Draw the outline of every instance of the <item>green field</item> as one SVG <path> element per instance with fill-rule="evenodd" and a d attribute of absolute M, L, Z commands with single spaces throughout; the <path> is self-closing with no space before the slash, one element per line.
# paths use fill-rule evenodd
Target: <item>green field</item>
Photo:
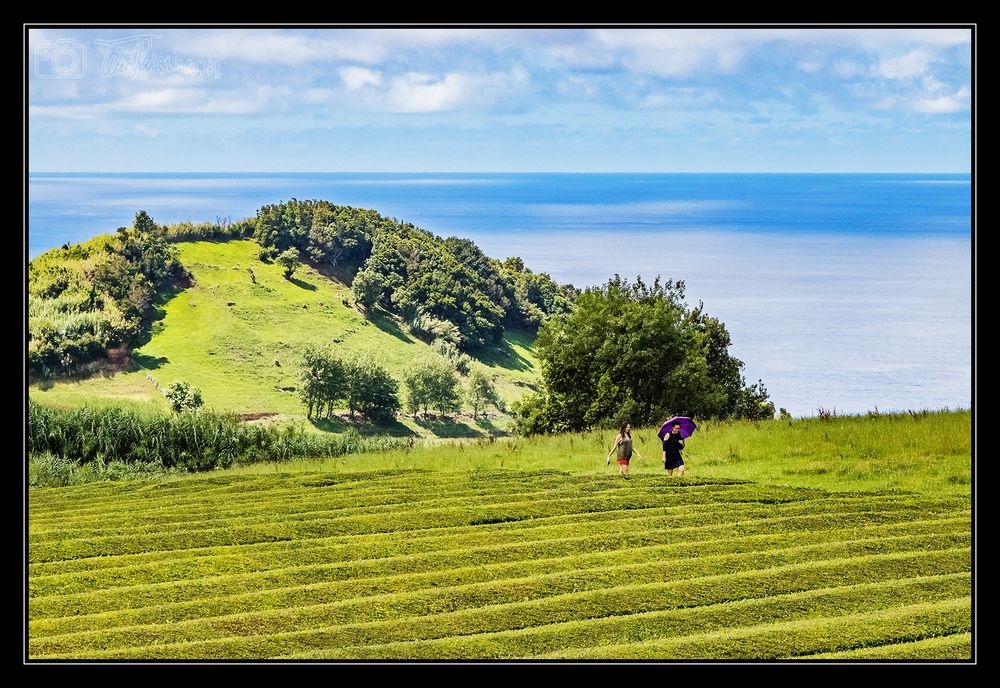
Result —
<path fill-rule="evenodd" d="M 63 407 L 128 401 L 167 410 L 168 404 L 146 375 L 165 385 L 181 379 L 201 388 L 207 408 L 239 413 L 274 413 L 283 418 L 304 418 L 305 410 L 296 391 L 302 347 L 309 343 L 327 343 L 342 356 L 372 351 L 398 379 L 415 358 L 430 350 L 428 345 L 404 332 L 397 321 L 379 313 L 370 318 L 343 303 L 354 299 L 346 285 L 303 264 L 291 281 L 284 279 L 281 267 L 257 260 L 257 243 L 247 240 L 223 242 L 191 242 L 178 244 L 181 261 L 194 277 L 194 285 L 171 295 L 161 307 L 162 318 L 155 322 L 148 342 L 134 351 L 132 369 L 121 372 L 106 371 L 86 379 L 35 383 L 29 393 L 40 403 Z M 538 381 L 532 339 L 526 334 L 509 331 L 501 346 L 483 353 L 479 358 L 497 378 L 497 389 L 508 402 L 518 398 L 525 392 L 524 384 Z M 395 432 L 428 435 L 479 435 L 492 428 L 467 422 L 421 425 L 405 418 Z M 252 283 L 247 269 L 252 268 L 257 284 Z M 321 429 L 343 429 L 334 423 Z"/>
<path fill-rule="evenodd" d="M 807 419 L 755 422 L 703 422 L 683 453 L 689 476 L 733 478 L 771 485 L 784 485 L 828 490 L 910 491 L 939 496 L 966 496 L 970 495 L 971 413 L 967 411 L 931 413 Z M 515 437 L 424 442 L 411 449 L 317 460 L 301 460 L 278 464 L 253 464 L 229 469 L 232 474 L 273 474 L 277 472 L 344 472 L 411 469 L 442 471 L 555 469 L 573 474 L 600 476 L 614 470 L 604 462 L 615 433 L 605 430 L 552 436 Z M 655 428 L 634 431 L 635 445 L 643 458 L 633 457 L 632 474 L 662 474 L 661 451 Z"/>
<path fill-rule="evenodd" d="M 658 658 L 931 657 L 970 658 L 970 499 L 921 494 L 840 492 L 736 482 L 724 479 L 572 475 L 555 471 L 407 471 L 200 476 L 157 483 L 127 482 L 32 490 L 30 497 L 29 646 L 30 658 Z"/>
<path fill-rule="evenodd" d="M 945 412 L 754 422 L 702 422 L 684 452 L 689 473 L 683 480 L 663 474 L 655 428 L 636 429 L 632 478 L 623 479 L 605 461 L 613 430 L 526 438 L 502 435 L 506 419 L 408 419 L 363 431 L 415 437 L 391 451 L 276 463 L 251 463 L 206 474 L 149 473 L 148 479 L 29 489 L 28 653 L 31 659 L 281 658 L 286 659 L 633 659 L 967 659 L 971 658 L 971 413 Z M 344 355 L 375 350 L 396 377 L 429 348 L 384 316 L 368 319 L 351 306 L 348 286 L 305 267 L 289 282 L 278 267 L 258 262 L 252 241 L 180 243 L 181 257 L 196 283 L 166 299 L 148 342 L 135 351 L 133 369 L 31 386 L 32 399 L 55 406 L 130 404 L 166 413 L 166 402 L 151 381 L 186 380 L 202 389 L 208 408 L 243 413 L 273 413 L 277 422 L 305 420 L 296 391 L 299 351 L 308 342 L 327 341 Z M 508 403 L 538 378 L 529 337 L 510 332 L 504 346 L 483 356 Z M 343 430 L 348 424 L 335 419 L 308 426 L 316 430 Z"/>

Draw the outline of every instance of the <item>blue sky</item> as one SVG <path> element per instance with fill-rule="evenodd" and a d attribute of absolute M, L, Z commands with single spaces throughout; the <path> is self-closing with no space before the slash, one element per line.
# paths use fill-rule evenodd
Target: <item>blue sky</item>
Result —
<path fill-rule="evenodd" d="M 967 29 L 624 29 L 170 30 L 152 27 L 139 30 L 30 30 L 28 39 L 30 171 L 168 172 L 201 171 L 657 171 L 970 172 L 971 32 Z"/>

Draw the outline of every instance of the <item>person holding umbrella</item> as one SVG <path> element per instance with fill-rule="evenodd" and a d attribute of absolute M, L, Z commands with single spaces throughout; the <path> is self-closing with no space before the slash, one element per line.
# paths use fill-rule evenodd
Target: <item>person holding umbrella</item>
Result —
<path fill-rule="evenodd" d="M 641 454 L 638 450 L 634 448 L 630 432 L 631 428 L 630 423 L 625 423 L 621 428 L 619 433 L 616 437 L 613 445 L 607 455 L 607 463 L 610 464 L 610 458 L 612 453 L 617 449 L 617 459 L 620 474 L 624 477 L 628 477 L 630 458 L 634 452 L 641 459 Z"/>
<path fill-rule="evenodd" d="M 668 475 L 672 476 L 674 468 L 678 470 L 678 476 L 683 477 L 685 469 L 681 452 L 685 442 L 685 438 L 692 434 L 697 427 L 689 417 L 674 417 L 664 423 L 658 434 L 662 441 L 664 468 L 668 471 Z"/>

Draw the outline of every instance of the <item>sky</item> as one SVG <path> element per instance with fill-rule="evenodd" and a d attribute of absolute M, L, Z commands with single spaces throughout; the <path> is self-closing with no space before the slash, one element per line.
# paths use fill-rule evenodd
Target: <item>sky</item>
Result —
<path fill-rule="evenodd" d="M 971 104 L 971 30 L 962 28 L 844 29 L 527 28 L 523 29 L 148 29 L 30 29 L 27 48 L 29 172 L 315 172 L 970 172 Z"/>

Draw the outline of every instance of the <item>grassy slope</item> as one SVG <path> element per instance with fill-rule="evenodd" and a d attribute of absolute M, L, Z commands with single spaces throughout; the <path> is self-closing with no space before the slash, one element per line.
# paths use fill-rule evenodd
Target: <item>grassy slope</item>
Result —
<path fill-rule="evenodd" d="M 234 412 L 268 412 L 298 416 L 305 415 L 296 392 L 281 389 L 297 386 L 299 351 L 307 342 L 328 342 L 344 355 L 372 350 L 398 378 L 414 358 L 430 348 L 402 331 L 393 320 L 379 315 L 370 321 L 341 301 L 352 296 L 348 287 L 303 265 L 291 282 L 283 278 L 280 267 L 256 260 L 257 245 L 250 241 L 220 242 L 179 243 L 181 261 L 193 273 L 196 284 L 170 298 L 163 307 L 163 319 L 154 324 L 151 340 L 136 351 L 136 371 L 101 375 L 84 380 L 32 386 L 31 395 L 40 402 L 69 407 L 94 402 L 128 400 L 166 408 L 165 401 L 146 378 L 148 372 L 162 384 L 184 379 L 201 388 L 207 406 Z M 508 401 L 519 397 L 523 391 L 514 381 L 533 382 L 536 376 L 530 338 L 511 332 L 501 349 L 490 352 L 483 360 L 498 375 L 498 390 Z M 477 430 L 456 428 L 456 434 L 472 434 Z M 255 272 L 257 283 L 252 284 L 247 267 Z"/>
<path fill-rule="evenodd" d="M 29 652 L 33 658 L 500 658 L 523 657 L 779 658 L 815 655 L 970 657 L 970 499 L 927 495 L 847 494 L 705 479 L 671 480 L 661 475 L 638 475 L 633 480 L 543 472 L 402 472 L 342 474 L 212 476 L 161 483 L 106 483 L 70 488 L 33 490 L 30 499 Z"/>

